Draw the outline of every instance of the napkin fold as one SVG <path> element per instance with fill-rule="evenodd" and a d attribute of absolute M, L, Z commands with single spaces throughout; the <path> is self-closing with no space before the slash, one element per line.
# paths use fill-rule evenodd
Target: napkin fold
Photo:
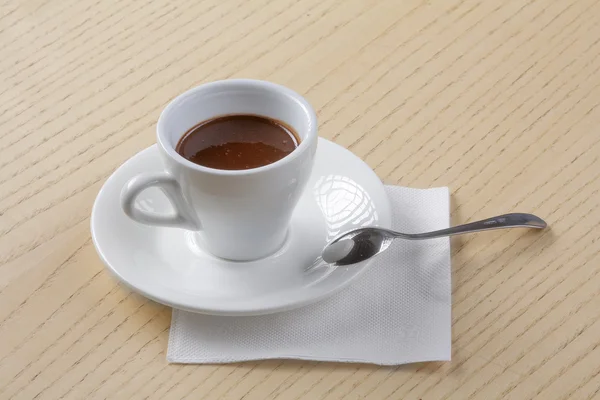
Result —
<path fill-rule="evenodd" d="M 270 315 L 246 317 L 225 317 L 204 315 L 173 309 L 167 357 L 171 363 L 223 363 L 264 359 L 297 359 L 327 361 L 372 363 L 382 365 L 395 365 L 414 362 L 451 360 L 451 274 L 450 243 L 448 237 L 429 240 L 417 241 L 397 240 L 375 260 L 371 267 L 342 291 L 323 301 L 300 309 Z M 393 229 L 409 234 L 445 228 L 449 227 L 449 194 L 447 188 L 413 189 L 387 185 L 386 189 L 392 207 Z"/>

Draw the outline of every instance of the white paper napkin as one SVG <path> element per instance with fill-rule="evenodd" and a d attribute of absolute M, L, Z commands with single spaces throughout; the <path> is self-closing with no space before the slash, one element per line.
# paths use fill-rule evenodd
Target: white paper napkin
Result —
<path fill-rule="evenodd" d="M 225 317 L 202 315 L 173 309 L 167 359 L 174 363 L 224 363 L 250 360 L 283 358 L 346 362 L 360 362 L 388 365 L 437 360 L 451 360 L 451 278 L 450 245 L 448 237 L 424 241 L 410 241 L 396 240 L 388 250 L 380 255 L 372 266 L 341 292 L 317 304 L 291 311 L 271 315 L 248 317 Z M 449 227 L 449 197 L 448 188 L 416 189 L 388 186 L 387 191 L 393 209 L 393 228 L 402 232 L 413 233 L 445 228 Z"/>

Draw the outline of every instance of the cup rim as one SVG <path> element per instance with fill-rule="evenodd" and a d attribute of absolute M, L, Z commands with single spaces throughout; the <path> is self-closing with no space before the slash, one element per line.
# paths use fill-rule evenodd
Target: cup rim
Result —
<path fill-rule="evenodd" d="M 278 84 L 266 81 L 250 79 L 228 79 L 210 82 L 197 86 L 182 93 L 172 100 L 160 114 L 157 125 L 157 143 L 172 160 L 185 167 L 198 171 L 215 175 L 234 176 L 248 176 L 270 171 L 290 162 L 309 149 L 311 145 L 317 138 L 317 119 L 315 111 L 305 98 L 293 90 Z M 276 162 L 256 168 L 241 170 L 225 170 L 207 167 L 191 162 L 176 152 L 174 147 L 170 145 L 164 128 L 169 114 L 184 100 L 200 92 L 217 87 L 234 88 L 244 87 L 249 88 L 261 88 L 279 92 L 291 98 L 299 105 L 309 118 L 308 132 L 297 147 L 292 152 Z"/>

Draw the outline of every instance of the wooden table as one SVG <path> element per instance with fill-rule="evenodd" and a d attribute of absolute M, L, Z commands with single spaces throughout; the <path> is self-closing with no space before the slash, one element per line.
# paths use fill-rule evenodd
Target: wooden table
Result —
<path fill-rule="evenodd" d="M 306 399 L 575 399 L 600 398 L 600 106 L 600 3 L 594 0 L 521 1 L 429 0 L 386 1 L 382 0 L 198 0 L 190 1 L 2 0 L 0 29 L 0 399 L 182 398 Z M 386 183 L 417 187 L 449 186 L 452 194 L 452 219 L 455 224 L 509 211 L 533 212 L 545 218 L 553 228 L 541 234 L 517 230 L 462 237 L 453 241 L 453 362 L 386 367 L 291 361 L 269 361 L 217 366 L 168 365 L 165 359 L 171 311 L 121 287 L 105 270 L 90 241 L 89 220 L 92 203 L 105 179 L 124 161 L 155 141 L 155 124 L 162 108 L 174 96 L 199 83 L 231 77 L 253 77 L 282 83 L 307 96 L 318 111 L 321 135 L 350 149 L 369 163 Z"/>

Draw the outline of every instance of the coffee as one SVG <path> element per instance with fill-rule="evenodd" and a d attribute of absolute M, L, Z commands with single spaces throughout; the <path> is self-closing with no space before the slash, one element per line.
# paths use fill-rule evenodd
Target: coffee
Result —
<path fill-rule="evenodd" d="M 176 147 L 176 151 L 187 160 L 206 167 L 225 170 L 240 170 L 256 168 L 276 162 L 291 153 L 298 146 L 299 141 L 294 131 L 282 122 L 265 117 L 253 115 L 227 115 L 205 121 L 191 128 L 179 141 Z"/>

